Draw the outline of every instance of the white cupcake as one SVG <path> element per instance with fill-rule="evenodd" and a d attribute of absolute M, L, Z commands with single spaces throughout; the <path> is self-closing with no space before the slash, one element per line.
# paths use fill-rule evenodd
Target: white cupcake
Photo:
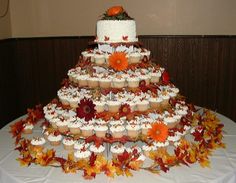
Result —
<path fill-rule="evenodd" d="M 143 123 L 141 126 L 141 131 L 143 135 L 147 135 L 148 131 L 151 127 L 151 124 L 149 123 Z"/>
<path fill-rule="evenodd" d="M 80 132 L 81 122 L 78 120 L 74 121 L 72 121 L 68 124 L 68 128 L 69 128 L 71 134 L 75 135 L 80 134 L 81 130 Z"/>
<path fill-rule="evenodd" d="M 59 132 L 64 133 L 68 131 L 69 131 L 68 125 L 70 121 L 66 119 L 62 118 L 60 118 L 62 119 L 56 122 L 57 128 L 59 131 Z"/>
<path fill-rule="evenodd" d="M 139 126 L 141 125 L 133 124 L 129 124 L 126 126 L 127 134 L 128 136 L 132 138 L 137 138 L 140 132 L 141 127 Z"/>
<path fill-rule="evenodd" d="M 149 157 L 151 151 L 152 152 L 157 150 L 157 147 L 153 145 L 150 145 L 146 144 L 142 146 L 142 149 L 145 156 Z"/>
<path fill-rule="evenodd" d="M 95 62 L 97 65 L 101 65 L 105 64 L 105 56 L 102 54 L 95 54 L 94 56 Z"/>
<path fill-rule="evenodd" d="M 90 124 L 85 124 L 80 127 L 82 135 L 82 136 L 86 137 L 94 135 L 93 134 L 93 132 L 94 126 Z"/>
<path fill-rule="evenodd" d="M 158 97 L 153 97 L 149 98 L 150 106 L 151 108 L 156 109 L 161 109 L 162 105 L 161 107 L 161 104 L 163 100 L 162 98 L 157 96 Z"/>
<path fill-rule="evenodd" d="M 54 129 L 57 129 L 57 124 L 56 126 L 57 122 L 59 122 L 61 120 L 59 116 L 55 117 L 49 120 L 50 123 Z"/>
<path fill-rule="evenodd" d="M 120 144 L 115 144 L 111 146 L 110 150 L 112 154 L 113 158 L 115 158 L 119 155 L 123 154 L 125 150 L 125 149 L 124 145 L 119 143 Z"/>
<path fill-rule="evenodd" d="M 91 152 L 88 150 L 80 149 L 82 150 L 78 150 L 74 152 L 74 156 L 77 161 L 81 160 L 85 160 L 88 161 L 91 155 Z"/>
<path fill-rule="evenodd" d="M 150 85 L 151 76 L 149 75 L 139 75 L 139 77 L 140 81 L 144 80 L 146 84 L 146 85 Z"/>
<path fill-rule="evenodd" d="M 128 79 L 127 77 L 128 87 L 133 88 L 138 88 L 139 86 L 139 81 L 140 81 L 138 77 L 129 77 Z"/>
<path fill-rule="evenodd" d="M 127 101 L 124 103 L 128 104 L 131 110 L 131 112 L 137 111 L 136 110 L 136 106 L 137 107 L 136 103 L 133 101 Z"/>
<path fill-rule="evenodd" d="M 60 145 L 62 139 L 62 135 L 54 133 L 51 133 L 50 135 L 49 133 L 48 140 L 52 146 L 56 146 Z"/>
<path fill-rule="evenodd" d="M 111 86 L 112 81 L 111 77 L 103 77 L 99 79 L 99 86 L 102 88 L 110 88 Z"/>
<path fill-rule="evenodd" d="M 68 138 L 70 137 L 66 138 L 65 138 L 62 140 L 63 146 L 65 150 L 69 150 L 70 151 L 74 149 L 74 143 L 75 143 L 73 139 L 74 138 Z"/>
<path fill-rule="evenodd" d="M 107 101 L 108 109 L 108 111 L 113 113 L 118 112 L 121 105 L 121 102 L 119 101 L 113 101 L 109 100 L 111 101 Z"/>
<path fill-rule="evenodd" d="M 103 101 L 94 101 L 93 103 L 95 104 L 95 108 L 97 113 L 103 112 L 105 109 L 105 104 L 107 104 Z"/>
<path fill-rule="evenodd" d="M 126 150 L 128 153 L 133 153 L 135 150 L 137 153 L 141 153 L 142 151 L 142 150 L 139 146 L 135 145 L 131 147 L 127 147 Z"/>
<path fill-rule="evenodd" d="M 158 83 L 160 80 L 160 78 L 162 74 L 160 70 L 159 71 L 150 73 L 151 79 L 149 80 L 153 83 Z"/>
<path fill-rule="evenodd" d="M 46 142 L 46 140 L 42 137 L 34 137 L 30 142 L 33 147 L 43 147 Z"/>
<path fill-rule="evenodd" d="M 178 121 L 176 120 L 177 119 L 172 116 L 168 116 L 164 117 L 163 121 L 164 119 L 164 123 L 166 123 L 169 129 L 170 128 L 174 128 L 178 123 Z"/>
<path fill-rule="evenodd" d="M 165 142 L 153 142 L 153 145 L 158 149 L 159 148 L 166 149 L 169 145 L 169 141 L 166 140 Z"/>
<path fill-rule="evenodd" d="M 160 97 L 164 100 L 161 102 L 162 109 L 163 107 L 164 109 L 168 108 L 169 104 L 169 101 L 170 97 L 167 92 L 161 92 L 161 93 Z"/>
<path fill-rule="evenodd" d="M 137 101 L 137 110 L 141 112 L 143 112 L 149 109 L 149 101 L 144 99 L 145 100 L 141 100 Z"/>
<path fill-rule="evenodd" d="M 89 148 L 90 151 L 93 152 L 95 153 L 93 154 L 99 155 L 97 154 L 101 154 L 105 151 L 105 147 L 102 145 L 101 145 L 97 147 L 96 145 L 92 144 Z"/>
<path fill-rule="evenodd" d="M 104 138 L 108 129 L 109 128 L 105 125 L 98 125 L 94 127 L 95 133 L 97 137 L 99 137 Z"/>
<path fill-rule="evenodd" d="M 145 49 L 140 52 L 141 56 L 141 59 L 145 58 L 143 57 L 146 56 L 149 60 L 150 58 L 150 54 L 152 53 L 148 50 Z"/>
<path fill-rule="evenodd" d="M 117 78 L 113 78 L 112 83 L 112 87 L 115 88 L 124 88 L 125 86 L 125 79 L 121 77 L 122 78 L 119 78 L 115 77 Z"/>
<path fill-rule="evenodd" d="M 88 81 L 89 75 L 78 75 L 76 78 L 77 82 L 80 87 L 83 87 L 88 86 Z"/>
<path fill-rule="evenodd" d="M 120 138 L 124 135 L 125 129 L 125 127 L 121 125 L 114 125 L 110 127 L 111 135 L 112 133 L 113 138 Z"/>
<path fill-rule="evenodd" d="M 25 123 L 23 126 L 23 131 L 21 131 L 25 134 L 32 134 L 33 132 L 34 125 L 29 123 Z"/>
<path fill-rule="evenodd" d="M 74 145 L 74 149 L 76 150 L 87 149 L 89 147 L 89 143 L 85 143 L 85 141 L 80 141 L 82 140 L 78 141 L 75 141 Z"/>
<path fill-rule="evenodd" d="M 89 61 L 94 62 L 94 53 L 91 51 L 85 51 L 81 53 L 83 57 L 84 60 L 91 60 Z"/>
<path fill-rule="evenodd" d="M 133 64 L 138 63 L 141 61 L 141 54 L 137 52 L 132 52 L 134 53 L 130 53 L 129 56 L 129 64 Z"/>
<path fill-rule="evenodd" d="M 169 135 L 167 139 L 170 143 L 172 145 L 174 145 L 174 143 L 179 141 L 181 139 L 181 135 L 180 135 L 177 133 L 173 134 L 175 135 Z"/>
<path fill-rule="evenodd" d="M 99 86 L 99 78 L 97 77 L 89 77 L 88 80 L 88 86 L 91 88 L 95 88 Z"/>
<path fill-rule="evenodd" d="M 65 93 L 60 94 L 62 93 L 58 93 L 58 97 L 62 104 L 65 105 L 69 105 L 68 95 Z"/>

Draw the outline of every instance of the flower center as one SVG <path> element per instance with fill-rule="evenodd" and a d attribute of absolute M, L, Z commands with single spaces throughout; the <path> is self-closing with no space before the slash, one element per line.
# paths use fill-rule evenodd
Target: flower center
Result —
<path fill-rule="evenodd" d="M 121 62 L 121 60 L 117 60 L 117 64 L 120 64 Z"/>
<path fill-rule="evenodd" d="M 128 110 L 125 106 L 122 111 L 125 113 L 129 112 L 128 111 Z"/>
<path fill-rule="evenodd" d="M 156 132 L 156 135 L 159 135 L 161 133 L 158 129 Z"/>
<path fill-rule="evenodd" d="M 83 110 L 85 113 L 90 113 L 91 111 L 90 107 L 89 106 L 85 106 L 84 105 Z"/>

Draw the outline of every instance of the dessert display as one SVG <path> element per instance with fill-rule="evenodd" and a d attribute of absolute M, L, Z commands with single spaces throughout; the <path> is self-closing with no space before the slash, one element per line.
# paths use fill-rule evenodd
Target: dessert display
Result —
<path fill-rule="evenodd" d="M 132 176 L 132 171 L 145 170 L 153 173 L 166 172 L 172 167 L 179 165 L 187 165 L 199 162 L 202 167 L 209 167 L 209 156 L 215 148 L 224 147 L 222 131 L 223 126 L 214 114 L 208 110 L 199 111 L 182 96 L 179 90 L 171 81 L 167 70 L 152 60 L 151 51 L 141 46 L 136 35 L 136 23 L 121 6 L 115 6 L 108 9 L 103 16 L 97 23 L 96 37 L 94 41 L 95 47 L 82 52 L 77 65 L 69 70 L 66 78 L 57 93 L 57 97 L 43 107 L 38 105 L 34 109 L 28 110 L 27 118 L 19 121 L 11 126 L 11 131 L 16 141 L 16 149 L 20 151 L 20 155 L 18 159 L 22 165 L 38 164 L 42 166 L 48 166 L 61 167 L 65 173 L 74 173 L 81 170 L 86 179 L 94 178 L 97 174 L 104 173 L 111 178 L 117 175 Z M 30 140 L 27 134 L 33 134 L 33 129 L 37 122 L 42 122 L 42 137 L 34 137 Z M 58 146 L 63 146 L 68 156 L 66 157 L 58 155 L 56 150 Z M 29 149 L 28 146 L 41 146 L 40 150 Z"/>

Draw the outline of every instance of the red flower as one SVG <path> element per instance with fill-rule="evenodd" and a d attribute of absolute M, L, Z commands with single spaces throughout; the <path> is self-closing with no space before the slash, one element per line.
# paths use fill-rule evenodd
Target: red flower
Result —
<path fill-rule="evenodd" d="M 169 84 L 170 80 L 170 77 L 168 72 L 166 71 L 165 70 L 162 74 L 162 80 L 164 84 Z"/>
<path fill-rule="evenodd" d="M 95 104 L 93 104 L 93 102 L 89 99 L 84 98 L 84 99 L 81 100 L 76 110 L 77 112 L 77 116 L 80 118 L 85 118 L 85 121 L 88 121 L 92 119 L 93 118 L 94 118 L 96 110 L 95 109 Z"/>
<path fill-rule="evenodd" d="M 119 113 L 121 117 L 124 116 L 129 115 L 127 114 L 131 113 L 130 105 L 126 104 L 125 104 L 121 105 L 121 107 L 119 109 Z"/>

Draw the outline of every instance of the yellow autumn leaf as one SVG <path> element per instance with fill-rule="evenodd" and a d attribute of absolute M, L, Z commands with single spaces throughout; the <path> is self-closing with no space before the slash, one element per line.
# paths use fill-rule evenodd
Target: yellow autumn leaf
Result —
<path fill-rule="evenodd" d="M 139 170 L 141 167 L 143 163 L 143 161 L 131 161 L 130 163 L 129 161 L 129 165 L 131 169 L 135 170 Z"/>
<path fill-rule="evenodd" d="M 205 168 L 206 167 L 210 168 L 210 161 L 207 159 L 202 159 L 204 160 L 200 160 L 199 163 L 201 166 L 201 167 Z"/>
<path fill-rule="evenodd" d="M 124 174 L 123 170 L 119 167 L 115 167 L 116 172 L 117 176 L 124 175 Z"/>
<path fill-rule="evenodd" d="M 133 175 L 129 169 L 127 167 L 124 171 L 126 176 L 129 177 L 129 176 L 133 176 Z"/>
<path fill-rule="evenodd" d="M 104 172 L 105 170 L 105 174 L 109 177 L 115 178 L 114 177 L 114 176 L 116 172 L 116 167 L 114 166 L 113 165 L 111 161 L 107 163 Z"/>

